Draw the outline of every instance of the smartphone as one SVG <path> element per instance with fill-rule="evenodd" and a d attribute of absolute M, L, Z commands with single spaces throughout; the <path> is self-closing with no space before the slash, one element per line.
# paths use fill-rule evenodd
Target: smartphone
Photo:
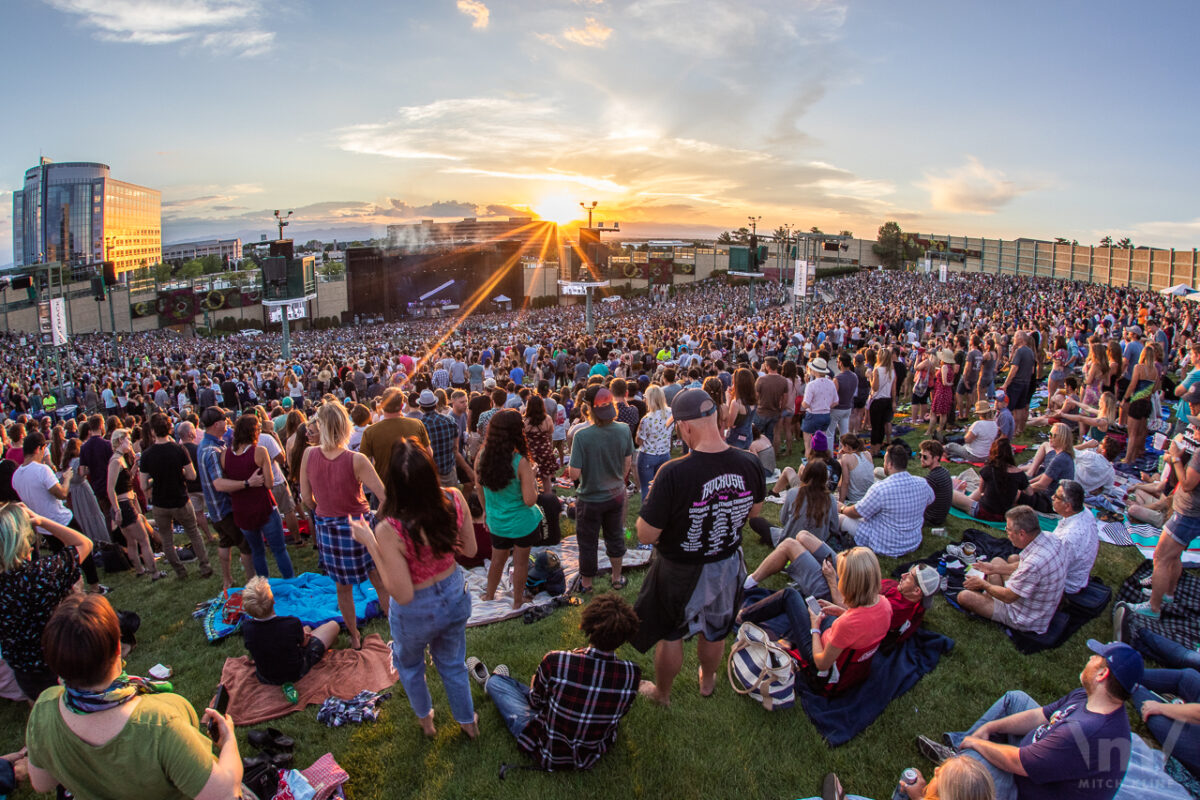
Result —
<path fill-rule="evenodd" d="M 211 707 L 223 716 L 226 713 L 229 701 L 229 697 L 228 692 L 224 684 L 219 684 Z M 216 743 L 219 733 L 219 729 L 215 721 L 210 720 L 207 724 L 208 735 Z"/>
<path fill-rule="evenodd" d="M 822 615 L 823 610 L 816 598 L 813 596 L 808 596 L 806 599 L 806 604 L 811 612 L 816 615 Z"/>

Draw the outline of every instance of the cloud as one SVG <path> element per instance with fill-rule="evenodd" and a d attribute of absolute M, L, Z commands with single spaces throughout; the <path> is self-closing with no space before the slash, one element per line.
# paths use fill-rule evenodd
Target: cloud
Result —
<path fill-rule="evenodd" d="M 488 8 L 484 3 L 479 0 L 457 0 L 457 7 L 459 11 L 473 18 L 472 27 L 478 29 L 486 29 L 489 24 L 489 19 L 490 13 Z"/>
<path fill-rule="evenodd" d="M 1200 217 L 1187 221 L 1152 221 L 1137 223 L 1130 227 L 1103 231 L 1099 230 L 1091 231 L 1096 243 L 1105 236 L 1111 236 L 1115 241 L 1128 236 L 1136 246 L 1146 246 L 1167 248 L 1192 249 L 1200 238 Z"/>
<path fill-rule="evenodd" d="M 564 39 L 585 47 L 603 47 L 613 32 L 612 28 L 604 25 L 594 18 L 588 16 L 583 27 L 569 28 L 563 31 L 562 35 Z"/>
<path fill-rule="evenodd" d="M 42 0 L 63 13 L 75 15 L 84 25 L 97 29 L 96 37 L 104 41 L 149 45 L 192 42 L 216 52 L 258 55 L 270 49 L 275 33 L 259 30 L 254 26 L 262 12 L 259 0 Z"/>
<path fill-rule="evenodd" d="M 169 198 L 161 203 L 162 213 L 165 218 L 178 217 L 181 213 L 202 214 L 209 212 L 222 212 L 245 209 L 245 206 L 232 205 L 232 201 L 241 199 L 248 195 L 261 193 L 264 189 L 261 185 L 249 183 L 225 186 L 209 185 L 192 185 L 168 187 L 165 191 Z"/>
<path fill-rule="evenodd" d="M 1032 186 L 1022 186 L 1006 177 L 1004 173 L 998 169 L 986 167 L 975 156 L 968 156 L 965 164 L 940 174 L 926 174 L 924 180 L 916 185 L 929 191 L 931 205 L 934 210 L 953 213 L 976 214 L 993 214 L 1019 196 L 1029 191 Z"/>

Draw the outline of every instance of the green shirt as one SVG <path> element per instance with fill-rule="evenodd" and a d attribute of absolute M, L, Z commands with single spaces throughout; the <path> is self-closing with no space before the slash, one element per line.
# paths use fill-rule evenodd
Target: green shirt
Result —
<path fill-rule="evenodd" d="M 607 425 L 594 424 L 577 432 L 574 437 L 571 451 L 570 466 L 581 471 L 578 499 L 588 502 L 603 502 L 624 496 L 625 459 L 633 454 L 632 437 L 627 423 L 613 422 Z"/>
<path fill-rule="evenodd" d="M 512 462 L 514 477 L 503 489 L 496 491 L 484 486 L 486 523 L 491 534 L 499 538 L 512 539 L 520 539 L 532 534 L 538 527 L 544 517 L 544 513 L 539 505 L 527 506 L 524 501 L 518 470 L 518 466 L 522 456 L 514 452 Z"/>
<path fill-rule="evenodd" d="M 56 685 L 42 693 L 31 712 L 26 732 L 30 763 L 48 772 L 77 797 L 99 800 L 137 798 L 141 800 L 161 800 L 196 797 L 207 783 L 215 762 L 211 741 L 198 729 L 199 721 L 195 711 L 187 700 L 176 694 L 143 695 L 124 728 L 110 742 L 97 746 L 87 744 L 72 732 L 62 718 L 58 707 L 64 688 Z"/>

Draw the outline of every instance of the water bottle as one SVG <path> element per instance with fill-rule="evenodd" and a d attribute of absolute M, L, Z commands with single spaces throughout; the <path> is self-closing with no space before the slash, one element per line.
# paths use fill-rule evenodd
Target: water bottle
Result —
<path fill-rule="evenodd" d="M 940 589 L 944 592 L 948 587 L 947 564 L 944 556 L 939 558 L 937 567 L 937 571 L 940 577 Z"/>

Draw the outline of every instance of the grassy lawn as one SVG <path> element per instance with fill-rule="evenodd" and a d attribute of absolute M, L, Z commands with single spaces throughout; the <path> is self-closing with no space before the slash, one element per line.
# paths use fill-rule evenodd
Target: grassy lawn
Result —
<path fill-rule="evenodd" d="M 836 770 L 849 792 L 877 798 L 889 797 L 899 772 L 910 765 L 929 770 L 915 749 L 914 736 L 964 729 L 1005 690 L 1018 687 L 1047 702 L 1078 686 L 1078 676 L 1087 657 L 1086 638 L 1110 639 L 1110 616 L 1103 614 L 1057 650 L 1022 657 L 995 625 L 969 620 L 938 599 L 925 619 L 927 627 L 952 637 L 957 644 L 936 669 L 851 743 L 833 750 L 826 746 L 801 709 L 768 714 L 752 701 L 734 694 L 723 675 L 713 698 L 701 698 L 696 688 L 695 648 L 691 645 L 669 710 L 638 701 L 624 722 L 615 747 L 590 774 L 513 772 L 502 783 L 497 776 L 499 764 L 523 760 L 490 701 L 475 687 L 482 737 L 471 743 L 452 722 L 436 670 L 429 670 L 439 732 L 431 742 L 423 737 L 398 683 L 376 722 L 330 730 L 317 722 L 315 706 L 270 723 L 298 740 L 296 763 L 302 768 L 329 751 L 352 776 L 346 792 L 352 798 L 576 798 L 594 793 L 620 797 L 709 797 L 798 798 L 818 794 L 824 773 Z M 143 620 L 138 646 L 129 657 L 129 672 L 140 675 L 158 661 L 173 666 L 175 689 L 201 710 L 213 693 L 225 658 L 245 654 L 239 636 L 210 647 L 190 613 L 195 605 L 219 591 L 218 579 L 146 584 L 127 574 L 109 577 L 114 606 L 139 611 Z M 526 681 L 547 650 L 582 646 L 578 609 L 564 609 L 530 626 L 516 620 L 467 631 L 468 651 L 490 666 L 506 662 L 516 677 Z M 1110 586 L 1116 587 L 1142 559 L 1136 550 L 1102 544 L 1094 572 Z M 0 705 L 0 746 L 7 752 L 21 747 L 27 711 L 23 704 Z M 314 551 L 292 549 L 297 572 L 316 569 Z M 766 555 L 768 549 L 747 539 L 745 553 L 751 569 Z M 645 573 L 634 569 L 622 594 L 633 602 Z M 621 655 L 636 660 L 650 678 L 653 658 L 625 647 Z M 947 541 L 927 534 L 917 557 L 936 551 Z M 366 632 L 390 638 L 383 619 L 366 626 Z M 951 517 L 946 526 L 955 540 L 967 524 Z M 766 503 L 765 515 L 776 519 L 780 506 Z M 243 755 L 250 755 L 243 730 L 238 733 Z M 775 576 L 767 586 L 782 588 L 785 576 Z M 636 519 L 637 497 L 630 502 L 629 521 Z M 880 559 L 886 576 L 897 562 Z M 914 447 L 922 438 L 915 433 L 906 437 Z M 783 463 L 797 465 L 795 455 Z M 602 576 L 597 589 L 608 587 Z"/>

